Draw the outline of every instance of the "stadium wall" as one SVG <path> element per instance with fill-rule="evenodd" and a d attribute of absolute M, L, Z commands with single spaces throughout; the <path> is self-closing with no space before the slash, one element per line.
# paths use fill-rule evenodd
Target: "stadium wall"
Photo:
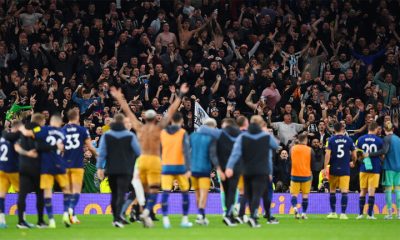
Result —
<path fill-rule="evenodd" d="M 111 214 L 110 198 L 110 194 L 82 194 L 79 203 L 76 208 L 76 214 Z M 310 194 L 308 212 L 310 214 L 325 214 L 330 212 L 329 203 L 329 194 L 323 193 L 313 193 L 315 194 Z M 293 213 L 290 202 L 291 198 L 290 194 L 274 194 L 274 196 L 271 207 L 274 214 L 289 214 Z M 220 196 L 217 192 L 209 195 L 206 213 L 211 214 L 222 214 Z M 170 205 L 169 210 L 171 214 L 180 214 L 182 211 L 181 198 L 181 194 L 177 193 L 171 193 L 169 200 Z M 17 200 L 17 194 L 9 194 L 6 198 L 6 214 L 12 215 L 16 214 L 17 208 L 16 202 Z M 385 204 L 384 194 L 377 194 L 374 210 L 375 214 L 384 214 L 388 212 Z M 358 214 L 358 194 L 353 193 L 349 194 L 349 199 L 347 213 L 352 214 Z M 63 194 L 54 194 L 53 200 L 54 214 L 62 214 L 63 208 Z M 30 194 L 27 199 L 26 214 L 36 214 L 36 198 L 34 194 Z M 195 204 L 195 195 L 190 193 L 190 199 L 191 203 L 190 208 L 190 214 L 196 214 L 197 210 Z M 161 204 L 159 203 L 154 207 L 157 212 L 161 212 Z M 338 198 L 337 211 L 340 212 L 340 194 L 338 194 Z M 298 207 L 301 207 L 301 200 L 299 199 L 299 203 Z M 394 204 L 392 208 L 396 208 Z M 262 210 L 260 205 L 260 207 L 260 213 Z"/>

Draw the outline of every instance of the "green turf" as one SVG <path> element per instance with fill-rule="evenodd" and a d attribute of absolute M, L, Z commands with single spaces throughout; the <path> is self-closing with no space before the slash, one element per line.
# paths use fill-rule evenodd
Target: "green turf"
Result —
<path fill-rule="evenodd" d="M 155 228 L 151 229 L 145 229 L 138 223 L 132 224 L 123 229 L 117 229 L 111 226 L 111 215 L 88 215 L 84 216 L 80 216 L 81 224 L 75 225 L 71 228 L 67 229 L 60 223 L 62 216 L 55 216 L 58 224 L 56 229 L 38 229 L 20 230 L 15 228 L 16 220 L 16 216 L 7 216 L 9 229 L 0 229 L 0 240 L 13 239 L 28 239 L 55 240 L 72 239 L 76 240 L 97 239 L 101 240 L 112 239 L 152 239 L 156 240 L 161 239 L 178 239 L 193 240 L 204 239 L 223 240 L 244 239 L 248 240 L 261 239 L 316 239 L 320 240 L 337 239 L 343 240 L 348 239 L 356 240 L 360 239 L 364 240 L 367 239 L 390 240 L 398 239 L 400 232 L 400 220 L 384 221 L 382 215 L 377 216 L 378 220 L 374 221 L 368 220 L 355 220 L 355 216 L 350 216 L 350 220 L 327 220 L 324 215 L 309 215 L 309 220 L 295 220 L 292 216 L 286 215 L 277 216 L 280 221 L 280 225 L 267 225 L 263 219 L 261 229 L 251 229 L 247 225 L 243 225 L 233 228 L 229 228 L 222 224 L 220 216 L 208 216 L 210 222 L 210 226 L 195 226 L 190 229 L 183 229 L 179 227 L 180 216 L 171 216 L 172 228 L 167 230 L 163 229 L 161 222 L 157 222 Z M 32 222 L 37 219 L 33 215 L 27 218 Z M 195 216 L 190 216 L 191 220 L 194 220 Z"/>

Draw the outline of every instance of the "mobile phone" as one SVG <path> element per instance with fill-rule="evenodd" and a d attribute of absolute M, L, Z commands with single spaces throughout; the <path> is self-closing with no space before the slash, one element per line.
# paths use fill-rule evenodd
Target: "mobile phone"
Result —
<path fill-rule="evenodd" d="M 147 79 L 143 79 L 144 84 L 148 84 L 149 80 Z"/>

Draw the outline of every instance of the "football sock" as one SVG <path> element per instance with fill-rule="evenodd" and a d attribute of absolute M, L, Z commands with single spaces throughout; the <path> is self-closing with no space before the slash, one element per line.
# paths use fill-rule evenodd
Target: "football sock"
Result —
<path fill-rule="evenodd" d="M 375 196 L 369 196 L 368 199 L 368 215 L 371 216 L 373 215 L 373 210 L 375 202 Z"/>
<path fill-rule="evenodd" d="M 52 199 L 50 198 L 46 198 L 44 199 L 45 203 L 45 208 L 48 215 L 49 220 L 50 219 L 53 219 L 53 214 Z"/>
<path fill-rule="evenodd" d="M 78 193 L 74 194 L 73 195 L 73 210 L 75 210 L 75 206 L 76 207 L 78 203 L 80 198 L 80 194 Z"/>
<path fill-rule="evenodd" d="M 146 209 L 148 209 L 150 213 L 152 211 L 157 199 L 157 193 L 151 193 L 149 194 L 148 195 L 148 196 L 146 204 Z"/>
<path fill-rule="evenodd" d="M 390 190 L 385 190 L 385 199 L 387 207 L 388 214 L 391 215 L 392 213 L 392 191 Z"/>
<path fill-rule="evenodd" d="M 342 193 L 341 204 L 341 213 L 343 214 L 347 213 L 346 212 L 348 201 L 348 194 L 346 193 Z"/>
<path fill-rule="evenodd" d="M 292 196 L 291 200 L 291 204 L 294 209 L 297 205 L 297 197 L 296 196 Z"/>
<path fill-rule="evenodd" d="M 239 197 L 239 205 L 240 203 L 239 215 L 240 217 L 244 216 L 245 212 L 246 204 L 246 199 L 244 195 L 242 194 L 240 194 Z"/>
<path fill-rule="evenodd" d="M 163 216 L 167 216 L 168 214 L 168 203 L 169 193 L 165 191 L 162 194 L 162 212 Z"/>
<path fill-rule="evenodd" d="M 0 198 L 0 213 L 4 213 L 5 211 L 5 198 Z"/>
<path fill-rule="evenodd" d="M 183 192 L 182 195 L 182 201 L 183 215 L 186 216 L 188 215 L 190 202 L 189 197 L 189 193 L 187 192 Z"/>
<path fill-rule="evenodd" d="M 331 212 L 336 212 L 336 194 L 334 193 L 330 193 L 330 204 Z"/>
<path fill-rule="evenodd" d="M 199 214 L 202 215 L 203 218 L 205 218 L 205 209 L 203 208 L 199 208 L 198 211 Z"/>
<path fill-rule="evenodd" d="M 68 208 L 72 207 L 71 206 L 71 199 L 72 195 L 70 194 L 64 194 L 63 202 L 63 206 L 64 212 L 68 212 Z"/>
<path fill-rule="evenodd" d="M 227 212 L 227 206 L 225 204 L 225 192 L 223 191 L 220 192 L 220 197 L 222 209 L 225 215 Z"/>
<path fill-rule="evenodd" d="M 396 202 L 396 206 L 399 212 L 400 208 L 400 190 L 395 190 Z"/>
<path fill-rule="evenodd" d="M 121 209 L 120 217 L 123 219 L 125 219 L 126 211 L 133 201 L 132 199 L 129 199 L 125 200 L 125 201 Z"/>
<path fill-rule="evenodd" d="M 302 201 L 302 209 L 303 213 L 306 213 L 307 212 L 308 204 L 308 198 L 303 198 Z"/>
<path fill-rule="evenodd" d="M 366 202 L 366 197 L 364 196 L 360 196 L 359 199 L 359 215 L 362 215 L 363 213 L 364 206 Z"/>

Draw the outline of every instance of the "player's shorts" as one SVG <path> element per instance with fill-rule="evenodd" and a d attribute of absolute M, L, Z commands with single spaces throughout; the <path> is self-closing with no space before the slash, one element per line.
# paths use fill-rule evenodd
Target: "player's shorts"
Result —
<path fill-rule="evenodd" d="M 147 155 L 142 155 L 136 160 L 139 161 L 138 166 L 139 173 L 141 181 L 144 187 L 145 186 L 160 186 L 161 178 L 161 160 L 159 156 Z"/>
<path fill-rule="evenodd" d="M 206 190 L 210 189 L 211 181 L 209 177 L 191 177 L 191 181 L 193 189 L 195 190 L 202 189 L 206 189 Z"/>
<path fill-rule="evenodd" d="M 48 174 L 41 174 L 40 179 L 40 188 L 43 189 L 52 189 L 54 185 L 54 181 L 57 181 L 58 185 L 62 188 L 68 186 L 68 179 L 67 174 L 54 174 L 56 175 Z"/>
<path fill-rule="evenodd" d="M 389 170 L 385 170 L 384 175 L 383 173 L 382 184 L 384 186 L 400 186 L 400 172 L 393 171 Z"/>
<path fill-rule="evenodd" d="M 165 191 L 169 191 L 172 190 L 174 180 L 177 180 L 179 185 L 179 189 L 184 192 L 188 191 L 190 186 L 189 185 L 189 180 L 186 176 L 181 174 L 179 175 L 169 175 L 165 174 L 167 175 L 161 175 L 161 189 Z"/>
<path fill-rule="evenodd" d="M 68 168 L 66 172 L 68 179 L 69 184 L 72 185 L 81 185 L 83 184 L 84 170 L 83 168 Z"/>
<path fill-rule="evenodd" d="M 348 191 L 349 189 L 350 176 L 338 176 L 330 175 L 329 178 L 329 184 L 330 190 L 335 190 L 338 188 L 342 191 Z"/>
<path fill-rule="evenodd" d="M 242 174 L 239 178 L 238 183 L 237 189 L 238 188 L 240 190 L 244 190 L 244 179 Z"/>
<path fill-rule="evenodd" d="M 11 185 L 17 193 L 19 190 L 19 173 L 8 173 L 1 171 L 0 172 L 0 192 L 5 193 L 7 193 Z"/>
<path fill-rule="evenodd" d="M 380 174 L 374 173 L 360 172 L 360 188 L 363 189 L 373 188 L 377 188 L 379 185 Z"/>
<path fill-rule="evenodd" d="M 292 180 L 290 183 L 290 193 L 293 195 L 298 195 L 300 192 L 300 190 L 302 194 L 309 194 L 311 189 L 311 185 L 312 181 L 311 180 L 304 182 L 297 182 Z"/>

